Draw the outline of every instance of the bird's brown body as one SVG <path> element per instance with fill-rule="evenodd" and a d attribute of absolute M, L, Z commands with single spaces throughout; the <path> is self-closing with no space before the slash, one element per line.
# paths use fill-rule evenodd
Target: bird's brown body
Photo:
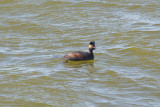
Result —
<path fill-rule="evenodd" d="M 95 48 L 95 42 L 93 41 L 89 43 L 89 52 L 85 52 L 79 51 L 72 52 L 68 54 L 65 55 L 64 58 L 66 61 L 67 63 L 68 61 L 69 60 L 75 61 L 86 60 L 90 60 L 94 59 L 94 56 L 93 51 Z"/>

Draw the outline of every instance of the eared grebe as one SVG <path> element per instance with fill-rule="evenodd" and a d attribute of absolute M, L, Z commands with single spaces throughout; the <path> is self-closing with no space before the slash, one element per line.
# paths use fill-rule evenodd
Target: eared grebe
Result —
<path fill-rule="evenodd" d="M 65 55 L 64 58 L 66 61 L 67 63 L 68 61 L 69 60 L 75 61 L 86 60 L 90 60 L 94 59 L 94 56 L 93 51 L 95 48 L 95 42 L 93 41 L 92 40 L 89 44 L 89 52 L 85 52 L 79 51 L 72 52 L 68 54 Z"/>

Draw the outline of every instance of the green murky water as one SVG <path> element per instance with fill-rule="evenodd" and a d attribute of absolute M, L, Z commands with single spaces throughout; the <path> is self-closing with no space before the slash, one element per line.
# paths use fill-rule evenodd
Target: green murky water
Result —
<path fill-rule="evenodd" d="M 4 107 L 8 106 L 39 107 L 47 107 L 51 106 L 64 107 L 113 107 L 117 106 L 130 107 L 160 107 L 160 12 L 160 1 L 156 0 L 133 0 L 135 1 L 126 0 L 59 0 L 0 0 L 0 82 L 0 106 Z M 78 50 L 88 51 L 88 43 L 93 40 L 96 42 L 95 59 L 94 61 L 86 61 L 63 63 L 62 57 L 68 52 Z"/>

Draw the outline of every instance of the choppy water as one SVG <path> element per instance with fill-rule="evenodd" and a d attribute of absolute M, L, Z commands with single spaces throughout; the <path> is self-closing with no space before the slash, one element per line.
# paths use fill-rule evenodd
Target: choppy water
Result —
<path fill-rule="evenodd" d="M 75 0 L 0 0 L 0 82 L 0 106 L 4 107 L 8 106 L 39 107 L 51 106 L 70 107 L 152 107 L 160 107 L 160 1 L 156 0 Z M 89 41 L 93 40 L 96 40 L 95 61 L 82 61 L 78 62 L 62 63 L 62 58 L 65 53 L 76 50 L 80 50 L 87 51 Z"/>

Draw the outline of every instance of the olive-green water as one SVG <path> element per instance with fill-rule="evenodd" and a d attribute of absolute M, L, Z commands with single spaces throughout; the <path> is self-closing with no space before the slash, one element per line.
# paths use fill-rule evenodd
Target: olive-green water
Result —
<path fill-rule="evenodd" d="M 160 107 L 160 0 L 0 0 L 0 107 Z M 88 51 L 88 43 L 93 40 L 96 42 L 95 59 L 90 61 L 74 61 L 67 63 L 63 63 L 62 57 L 68 52 L 77 50 L 84 51 Z"/>

